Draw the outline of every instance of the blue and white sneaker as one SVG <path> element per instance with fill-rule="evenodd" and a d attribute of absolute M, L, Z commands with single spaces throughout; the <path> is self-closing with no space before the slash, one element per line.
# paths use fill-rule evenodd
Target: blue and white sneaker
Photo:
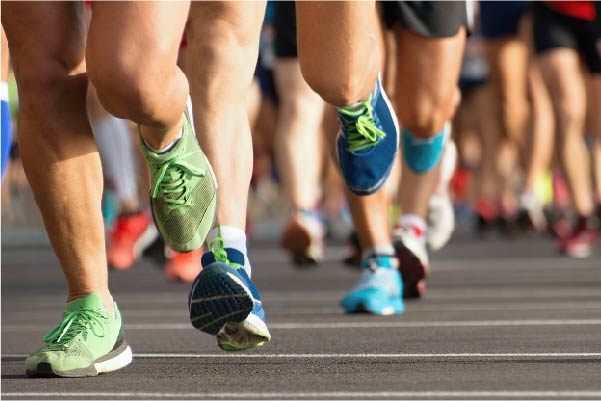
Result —
<path fill-rule="evenodd" d="M 219 347 L 228 351 L 238 351 L 261 346 L 266 342 L 270 341 L 271 337 L 265 322 L 265 315 L 258 291 L 244 269 L 244 255 L 236 249 L 230 248 L 224 248 L 222 239 L 219 235 L 211 244 L 211 251 L 204 254 L 202 258 L 203 269 L 195 279 L 188 299 L 188 303 L 192 325 L 197 329 L 217 337 Z"/>
<path fill-rule="evenodd" d="M 392 256 L 375 256 L 362 261 L 361 265 L 364 271 L 357 285 L 348 292 L 341 302 L 341 304 L 346 313 L 366 312 L 381 315 L 385 315 L 400 314 L 404 312 L 404 308 L 402 298 L 402 281 L 401 276 L 398 270 L 398 260 Z"/>
<path fill-rule="evenodd" d="M 368 195 L 374 193 L 383 185 L 390 174 L 399 148 L 399 128 L 395 112 L 382 87 L 378 76 L 374 90 L 367 100 L 357 105 L 337 109 L 341 126 L 337 141 L 337 152 L 339 165 L 347 185 L 352 192 L 359 195 Z"/>

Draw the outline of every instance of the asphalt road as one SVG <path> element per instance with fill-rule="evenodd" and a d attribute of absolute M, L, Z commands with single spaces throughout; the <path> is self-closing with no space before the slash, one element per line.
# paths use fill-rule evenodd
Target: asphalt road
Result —
<path fill-rule="evenodd" d="M 87 379 L 29 379 L 24 376 L 24 357 L 42 344 L 41 337 L 59 321 L 66 289 L 55 256 L 47 246 L 23 248 L 2 246 L 2 328 L 1 335 L 2 369 L 1 390 L 3 399 L 93 398 L 98 399 L 250 399 L 261 398 L 288 399 L 407 399 L 467 398 L 472 399 L 601 399 L 601 255 L 582 261 L 554 256 L 551 242 L 535 239 L 504 240 L 496 239 L 485 241 L 466 238 L 455 241 L 442 252 L 432 255 L 432 274 L 425 299 L 406 303 L 407 311 L 403 316 L 377 317 L 366 315 L 344 316 L 337 302 L 358 277 L 358 272 L 339 263 L 344 249 L 340 246 L 329 248 L 326 262 L 314 269 L 296 270 L 273 243 L 257 243 L 250 247 L 254 278 L 262 293 L 273 340 L 263 348 L 240 354 L 221 351 L 212 337 L 194 330 L 187 321 L 186 298 L 189 285 L 165 283 L 161 270 L 151 260 L 143 260 L 128 271 L 110 273 L 112 290 L 124 317 L 127 339 L 135 353 L 134 363 L 118 372 Z"/>

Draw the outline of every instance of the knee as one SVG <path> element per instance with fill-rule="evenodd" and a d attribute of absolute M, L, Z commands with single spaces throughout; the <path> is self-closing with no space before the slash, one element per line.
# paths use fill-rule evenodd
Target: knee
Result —
<path fill-rule="evenodd" d="M 203 7 L 204 15 L 199 15 L 203 13 L 197 13 L 189 20 L 187 31 L 189 52 L 195 55 L 192 59 L 193 64 L 196 60 L 204 65 L 215 66 L 215 71 L 221 71 L 246 77 L 250 80 L 255 67 L 258 55 L 258 42 L 260 30 L 260 24 L 256 23 L 255 18 L 245 18 L 243 10 L 245 6 L 231 7 L 235 3 L 224 2 L 220 3 L 210 3 L 195 5 L 197 7 Z M 208 18 L 211 18 L 210 23 L 206 23 Z"/>
<path fill-rule="evenodd" d="M 313 90 L 320 95 L 322 99 L 328 103 L 338 107 L 342 107 L 354 104 L 365 99 L 365 93 L 372 90 L 376 80 L 370 82 L 370 88 L 366 90 L 366 81 L 360 78 L 360 74 L 352 74 L 347 78 L 341 79 L 342 76 L 335 71 L 324 71 L 324 68 L 317 63 L 306 63 L 301 60 L 301 68 L 303 76 L 306 81 Z"/>
<path fill-rule="evenodd" d="M 417 137 L 426 139 L 434 136 L 441 132 L 445 124 L 450 119 L 452 94 L 449 97 L 444 99 L 433 96 L 423 95 L 413 99 L 407 99 L 400 104 L 399 109 L 399 115 L 401 123 L 412 134 Z"/>
<path fill-rule="evenodd" d="M 115 116 L 128 119 L 140 123 L 151 121 L 163 106 L 161 96 L 156 95 L 165 89 L 164 75 L 155 67 L 150 67 L 141 63 L 129 62 L 119 58 L 113 58 L 109 60 L 104 60 L 99 63 L 88 62 L 88 75 L 96 90 L 98 98 L 105 109 Z"/>

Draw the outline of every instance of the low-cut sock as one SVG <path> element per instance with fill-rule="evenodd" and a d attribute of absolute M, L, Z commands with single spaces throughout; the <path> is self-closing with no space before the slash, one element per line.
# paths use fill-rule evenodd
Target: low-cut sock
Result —
<path fill-rule="evenodd" d="M 252 269 L 247 254 L 247 240 L 245 231 L 239 227 L 227 226 L 220 226 L 220 228 L 215 228 L 210 231 L 207 236 L 206 241 L 209 246 L 210 251 L 210 245 L 213 240 L 218 237 L 220 231 L 223 242 L 224 248 L 232 248 L 237 250 L 244 255 L 244 268 L 248 276 L 251 277 Z"/>
<path fill-rule="evenodd" d="M 376 256 L 391 256 L 391 257 L 395 255 L 395 251 L 393 246 L 390 242 L 390 244 L 382 244 L 373 246 L 362 251 L 362 259 L 364 260 Z"/>
<path fill-rule="evenodd" d="M 399 222 L 401 226 L 414 228 L 420 231 L 423 234 L 418 236 L 419 239 L 423 241 L 423 245 L 425 245 L 427 228 L 427 224 L 424 219 L 417 215 L 413 214 L 405 214 L 400 217 Z"/>
<path fill-rule="evenodd" d="M 153 148 L 146 140 L 142 138 L 144 143 L 148 149 L 149 149 L 153 152 L 158 154 L 162 154 L 167 152 L 174 148 L 179 140 L 182 138 L 183 134 L 183 126 L 179 131 L 178 135 L 173 141 L 163 148 L 158 150 Z"/>
<path fill-rule="evenodd" d="M 112 182 L 115 187 L 116 196 L 119 201 L 124 201 L 138 197 L 137 172 L 137 166 L 129 126 L 126 120 L 119 119 L 109 115 L 108 117 L 92 122 L 91 125 L 100 155 L 105 178 Z"/>

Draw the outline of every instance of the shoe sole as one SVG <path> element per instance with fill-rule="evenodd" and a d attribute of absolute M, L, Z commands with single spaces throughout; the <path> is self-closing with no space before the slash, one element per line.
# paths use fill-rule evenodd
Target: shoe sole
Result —
<path fill-rule="evenodd" d="M 292 226 L 291 226 L 284 232 L 281 243 L 281 247 L 290 253 L 294 264 L 298 266 L 309 266 L 317 264 L 317 260 L 314 258 L 307 255 L 311 244 L 311 234 L 301 225 L 295 221 Z"/>
<path fill-rule="evenodd" d="M 246 285 L 237 277 L 231 273 L 226 271 L 220 266 L 210 266 L 203 269 L 196 279 L 191 291 L 190 304 L 190 319 L 193 326 L 197 329 L 212 335 L 217 335 L 224 325 L 231 322 L 242 322 L 250 313 L 254 306 L 252 294 Z"/>
<path fill-rule="evenodd" d="M 54 369 L 50 363 L 44 362 L 37 365 L 35 370 L 26 370 L 26 375 L 30 377 L 54 377 L 67 378 L 90 377 L 118 370 L 130 364 L 133 359 L 132 351 L 129 345 L 123 340 L 119 345 L 110 352 L 99 358 L 91 365 L 85 368 L 75 369 L 68 371 L 59 371 Z"/>
<path fill-rule="evenodd" d="M 257 316 L 251 313 L 243 322 L 235 323 L 231 322 L 224 325 L 217 334 L 218 346 L 225 351 L 235 352 L 263 346 L 265 342 L 270 342 L 271 336 L 264 322 Z"/>
<path fill-rule="evenodd" d="M 403 282 L 403 298 L 408 299 L 415 298 L 419 298 L 424 295 L 426 287 L 425 280 L 428 276 L 428 271 L 427 266 L 422 263 L 418 257 L 401 242 L 398 242 L 394 244 L 396 254 L 399 261 L 399 269 Z"/>

